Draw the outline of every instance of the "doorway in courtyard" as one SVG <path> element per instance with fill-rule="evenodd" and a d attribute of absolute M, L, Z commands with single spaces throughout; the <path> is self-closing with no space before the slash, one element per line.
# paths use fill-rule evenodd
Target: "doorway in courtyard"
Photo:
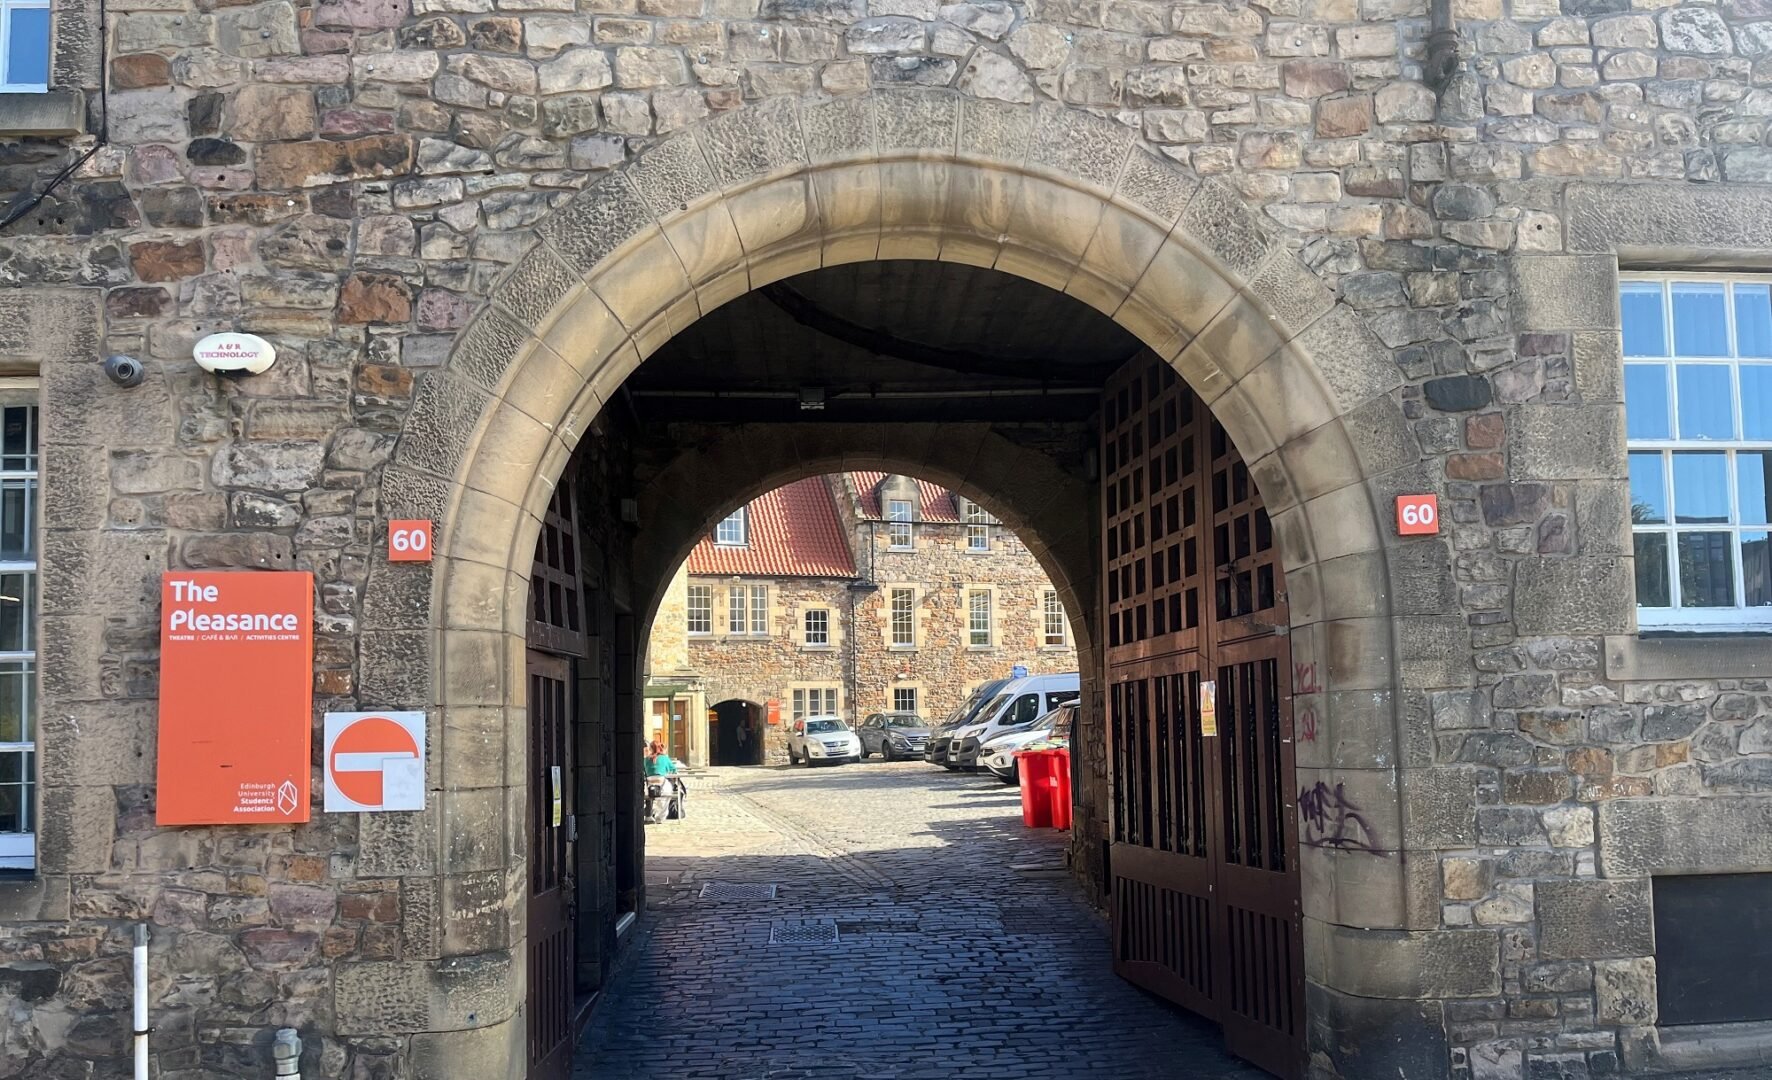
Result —
<path fill-rule="evenodd" d="M 766 711 L 762 704 L 741 700 L 727 700 L 714 705 L 709 711 L 709 763 L 718 766 L 749 766 L 762 764 Z"/>
<path fill-rule="evenodd" d="M 1077 785 L 1078 825 L 1067 852 L 1079 876 L 1098 882 L 1114 928 L 1101 967 L 1221 1025 L 1228 1047 L 1282 1077 L 1299 1075 L 1304 1055 L 1296 837 L 1288 799 L 1292 769 L 1285 585 L 1275 533 L 1239 451 L 1175 371 L 1096 310 L 1020 277 L 960 264 L 903 260 L 840 265 L 761 285 L 681 328 L 607 395 L 554 494 L 535 552 L 529 670 L 530 973 L 527 1009 L 531 1076 L 559 1076 L 587 995 L 601 987 L 603 953 L 574 943 L 573 930 L 613 944 L 620 907 L 603 903 L 587 922 L 581 872 L 619 855 L 623 820 L 613 812 L 588 854 L 581 801 L 638 805 L 633 775 L 650 724 L 690 754 L 697 741 L 685 712 L 649 716 L 634 686 L 610 695 L 627 720 L 556 730 L 551 719 L 597 682 L 560 666 L 561 657 L 594 672 L 597 633 L 578 632 L 550 607 L 573 573 L 565 552 L 585 553 L 592 507 L 608 508 L 608 532 L 595 549 L 628 555 L 620 573 L 579 584 L 583 625 L 608 623 L 628 601 L 649 630 L 692 548 L 707 538 L 742 543 L 742 510 L 763 493 L 839 471 L 878 477 L 873 496 L 894 505 L 892 485 L 923 479 L 954 494 L 959 511 L 1014 532 L 1049 579 L 1084 690 L 1071 745 L 1078 775 L 1107 775 L 1105 791 Z M 754 755 L 771 718 L 801 706 L 724 697 L 707 708 L 707 761 Z M 763 636 L 780 612 L 747 588 L 741 612 L 730 588 L 720 592 L 745 634 Z M 919 510 L 882 512 L 882 544 L 915 543 Z M 917 649 L 913 617 L 906 668 L 945 662 Z M 693 620 L 713 599 L 690 593 L 681 604 Z M 889 599 L 878 598 L 887 639 L 895 633 Z"/>

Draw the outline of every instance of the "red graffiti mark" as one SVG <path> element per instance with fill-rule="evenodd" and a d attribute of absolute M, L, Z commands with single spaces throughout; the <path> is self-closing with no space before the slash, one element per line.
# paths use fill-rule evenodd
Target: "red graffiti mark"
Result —
<path fill-rule="evenodd" d="M 1302 741 L 1315 742 L 1317 737 L 1317 718 L 1313 708 L 1307 706 L 1302 712 L 1299 719 L 1299 737 Z"/>
<path fill-rule="evenodd" d="M 1294 663 L 1293 694 L 1306 694 L 1322 692 L 1322 687 L 1318 680 L 1316 663 Z"/>

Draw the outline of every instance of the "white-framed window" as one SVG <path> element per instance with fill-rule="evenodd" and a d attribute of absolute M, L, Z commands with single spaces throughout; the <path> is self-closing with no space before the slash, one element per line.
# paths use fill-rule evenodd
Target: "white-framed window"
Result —
<path fill-rule="evenodd" d="M 970 552 L 989 552 L 991 544 L 991 517 L 980 505 L 970 500 L 964 502 L 967 540 L 966 550 Z"/>
<path fill-rule="evenodd" d="M 972 647 L 988 647 L 992 645 L 992 596 L 989 590 L 977 589 L 968 591 L 967 598 L 968 622 L 968 644 Z"/>
<path fill-rule="evenodd" d="M 714 536 L 715 545 L 744 547 L 748 545 L 748 508 L 742 506 L 717 524 Z"/>
<path fill-rule="evenodd" d="M 1042 645 L 1049 647 L 1064 647 L 1067 643 L 1067 621 L 1062 603 L 1056 589 L 1045 589 L 1042 599 Z"/>
<path fill-rule="evenodd" d="M 728 617 L 727 634 L 734 635 L 767 636 L 768 632 L 768 586 L 761 584 L 746 585 L 736 584 L 729 587 L 728 598 Z"/>
<path fill-rule="evenodd" d="M 791 693 L 793 720 L 798 721 L 810 716 L 838 715 L 838 689 L 834 687 L 804 687 L 793 689 Z"/>
<path fill-rule="evenodd" d="M 13 400 L 0 407 L 0 869 L 33 869 L 35 862 L 36 714 L 36 626 L 38 559 L 38 407 Z"/>
<path fill-rule="evenodd" d="M 890 500 L 888 505 L 889 545 L 890 550 L 914 550 L 913 504 L 906 500 Z"/>
<path fill-rule="evenodd" d="M 51 14 L 48 0 L 0 0 L 0 92 L 25 93 L 47 92 L 51 50 Z"/>
<path fill-rule="evenodd" d="M 705 585 L 693 585 L 688 587 L 686 606 L 686 630 L 689 635 L 710 635 L 713 631 L 712 608 L 712 588 Z"/>
<path fill-rule="evenodd" d="M 912 588 L 898 587 L 889 590 L 890 645 L 896 648 L 915 648 L 915 594 Z"/>
<path fill-rule="evenodd" d="M 1627 275 L 1621 283 L 1627 439 L 1639 625 L 1646 628 L 1765 629 L 1772 626 L 1772 277 L 1697 274 Z"/>
<path fill-rule="evenodd" d="M 918 709 L 918 687 L 894 687 L 892 693 L 892 710 L 896 712 L 916 713 Z"/>
<path fill-rule="evenodd" d="M 804 611 L 804 644 L 809 647 L 824 647 L 830 645 L 829 622 L 829 609 L 815 608 Z"/>

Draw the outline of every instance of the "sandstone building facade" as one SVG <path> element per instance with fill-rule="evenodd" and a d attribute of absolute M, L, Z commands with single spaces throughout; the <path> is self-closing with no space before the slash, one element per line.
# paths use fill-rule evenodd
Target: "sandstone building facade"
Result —
<path fill-rule="evenodd" d="M 1283 570 L 1286 741 L 1274 858 L 1294 877 L 1278 927 L 1299 945 L 1277 969 L 1290 1073 L 1348 1077 L 1647 1075 L 1762 1060 L 1769 1017 L 1707 1001 L 1695 988 L 1761 964 L 1741 919 L 1708 928 L 1731 948 L 1721 961 L 1682 922 L 1726 885 L 1752 899 L 1772 868 L 1772 693 L 1767 668 L 1763 298 L 1772 264 L 1772 11 L 1762 1 L 1458 0 L 1262 0 L 1258 3 L 872 0 L 109 0 L 20 17 L 0 94 L 0 371 L 11 397 L 0 463 L 0 570 L 26 619 L 0 623 L 7 703 L 0 715 L 0 1061 L 9 1072 L 118 1074 L 127 1059 L 129 926 L 155 927 L 155 1058 L 163 1076 L 262 1074 L 273 1027 L 303 1030 L 310 1076 L 547 1076 L 559 1068 L 559 997 L 532 997 L 527 971 L 569 969 L 566 994 L 594 991 L 641 898 L 632 793 L 641 737 L 640 644 L 675 568 L 718 521 L 767 489 L 836 470 L 918 474 L 981 503 L 1021 537 L 1061 594 L 1084 679 L 1073 866 L 1111 904 L 1160 888 L 1128 877 L 1155 846 L 1126 817 L 1142 774 L 1121 749 L 1168 728 L 1126 705 L 1150 589 L 1150 495 L 1132 401 L 1100 396 L 1114 372 L 1148 362 L 1153 392 L 1210 409 L 1258 496 L 1225 502 Z M 315 573 L 315 710 L 410 707 L 431 714 L 427 810 L 267 826 L 161 827 L 153 823 L 159 575 L 172 567 Z M 580 888 L 561 939 L 537 865 L 561 866 L 529 692 L 550 639 L 575 705 L 563 801 Z M 279 352 L 266 374 L 222 380 L 192 364 L 192 343 L 218 330 L 260 334 Z M 435 521 L 435 562 L 387 562 L 391 519 Z M 1399 535 L 1396 497 L 1437 494 L 1437 532 Z M 571 587 L 559 608 L 531 603 L 538 560 Z M 1245 555 L 1201 560 L 1234 602 Z M 100 363 L 115 354 L 142 362 L 140 385 L 113 385 Z"/>
<path fill-rule="evenodd" d="M 877 473 L 842 473 L 802 480 L 767 494 L 728 515 L 692 551 L 652 625 L 652 667 L 663 679 L 692 681 L 710 721 L 702 741 L 688 733 L 676 741 L 692 764 L 749 764 L 786 761 L 786 739 L 793 722 L 808 714 L 838 714 L 855 724 L 874 712 L 910 711 L 939 724 L 979 683 L 1008 676 L 1017 666 L 1034 675 L 1077 670 L 1060 594 L 1019 540 L 978 505 L 928 482 Z"/>

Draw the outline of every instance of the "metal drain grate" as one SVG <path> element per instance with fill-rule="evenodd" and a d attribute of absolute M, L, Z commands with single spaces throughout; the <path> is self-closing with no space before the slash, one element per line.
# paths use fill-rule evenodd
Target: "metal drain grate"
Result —
<path fill-rule="evenodd" d="M 833 944 L 839 942 L 839 928 L 833 920 L 777 920 L 771 923 L 770 945 Z"/>
<path fill-rule="evenodd" d="M 703 884 L 698 898 L 724 901 L 769 900 L 775 899 L 778 885 L 773 883 L 735 883 L 710 881 Z"/>

